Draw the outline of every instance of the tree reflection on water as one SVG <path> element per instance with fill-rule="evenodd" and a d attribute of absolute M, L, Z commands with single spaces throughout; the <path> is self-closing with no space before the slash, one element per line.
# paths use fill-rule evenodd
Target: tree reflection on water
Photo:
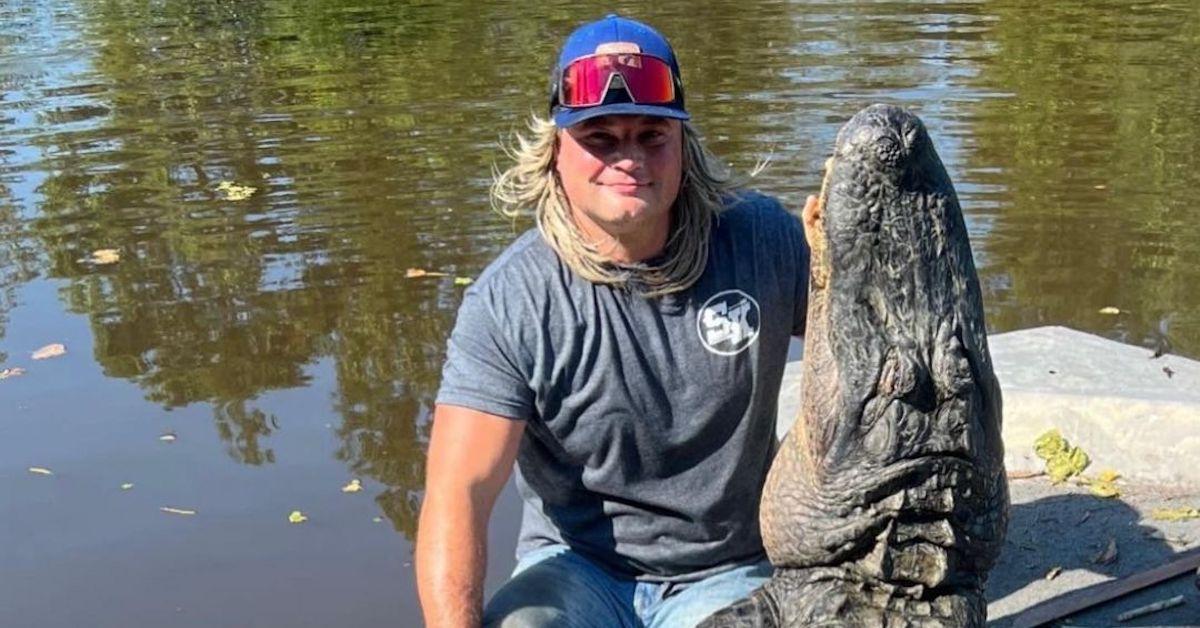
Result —
<path fill-rule="evenodd" d="M 106 375 L 135 382 L 151 402 L 167 408 L 210 403 L 217 432 L 233 460 L 264 465 L 283 455 L 269 443 L 286 418 L 265 411 L 265 395 L 312 384 L 315 365 L 328 361 L 336 381 L 329 400 L 338 458 L 352 471 L 389 487 L 376 498 L 395 526 L 411 538 L 422 479 L 422 450 L 448 332 L 461 294 L 452 275 L 475 275 L 527 222 L 510 224 L 487 209 L 486 189 L 499 138 L 544 104 L 546 73 L 557 40 L 581 19 L 606 12 L 607 5 L 483 3 L 400 5 L 382 0 L 152 3 L 79 2 L 71 15 L 44 10 L 36 1 L 0 11 L 2 78 L 6 92 L 0 108 L 0 341 L 19 286 L 40 274 L 59 282 L 62 304 L 89 320 L 97 360 Z M 1109 2 L 1044 6 L 1032 20 L 1024 7 L 995 4 L 742 4 L 669 2 L 625 11 L 662 25 L 683 58 L 690 107 L 716 150 L 744 168 L 768 153 L 775 163 L 753 183 L 796 204 L 819 185 L 821 164 L 838 126 L 863 104 L 882 99 L 919 108 L 955 178 L 973 233 L 993 331 L 1061 323 L 1141 344 L 1170 333 L 1175 351 L 1200 355 L 1200 272 L 1192 261 L 1200 252 L 1200 216 L 1191 200 L 1200 178 L 1194 146 L 1200 130 L 1200 66 L 1179 63 L 1200 42 L 1200 7 L 1187 1 L 1110 10 Z M 101 266 L 78 261 L 98 248 L 120 249 L 121 263 Z M 257 189 L 245 200 L 231 200 L 218 188 L 224 181 Z M 406 279 L 407 268 L 444 269 L 451 277 Z M 1106 304 L 1132 311 L 1118 320 L 1097 313 Z"/>

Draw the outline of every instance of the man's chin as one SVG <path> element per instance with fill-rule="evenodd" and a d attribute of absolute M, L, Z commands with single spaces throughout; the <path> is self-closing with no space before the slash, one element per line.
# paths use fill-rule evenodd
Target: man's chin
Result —
<path fill-rule="evenodd" d="M 613 215 L 633 219 L 646 216 L 650 212 L 651 204 L 649 201 L 638 194 L 617 194 L 615 193 L 610 196 L 610 206 Z"/>

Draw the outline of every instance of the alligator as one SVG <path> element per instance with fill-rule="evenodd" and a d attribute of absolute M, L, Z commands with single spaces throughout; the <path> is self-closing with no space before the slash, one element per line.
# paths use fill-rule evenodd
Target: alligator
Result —
<path fill-rule="evenodd" d="M 1002 399 L 988 350 L 980 290 L 961 210 L 951 181 L 920 118 L 897 106 L 873 105 L 857 113 L 838 133 L 833 156 L 828 161 L 815 215 L 806 218 L 806 232 L 812 252 L 800 415 L 772 462 L 760 506 L 761 535 L 775 575 L 751 595 L 715 613 L 701 627 L 881 626 L 982 626 L 986 619 L 984 582 L 1004 541 L 1009 505 L 1000 431 Z"/>

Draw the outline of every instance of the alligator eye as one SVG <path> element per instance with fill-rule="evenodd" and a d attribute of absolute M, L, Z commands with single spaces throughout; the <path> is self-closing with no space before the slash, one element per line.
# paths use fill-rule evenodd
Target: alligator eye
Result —
<path fill-rule="evenodd" d="M 903 132 L 904 141 L 909 147 L 913 147 L 917 145 L 920 137 L 921 126 L 915 123 L 905 125 Z"/>

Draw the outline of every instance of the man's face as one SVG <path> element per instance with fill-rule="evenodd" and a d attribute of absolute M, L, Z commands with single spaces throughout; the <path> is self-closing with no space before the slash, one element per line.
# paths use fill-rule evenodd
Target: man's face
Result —
<path fill-rule="evenodd" d="M 577 224 L 587 233 L 598 227 L 609 235 L 619 236 L 641 230 L 667 232 L 670 224 L 670 209 L 678 194 L 682 177 L 682 125 L 678 120 L 646 116 L 610 115 L 591 119 L 560 131 L 556 167 Z"/>

